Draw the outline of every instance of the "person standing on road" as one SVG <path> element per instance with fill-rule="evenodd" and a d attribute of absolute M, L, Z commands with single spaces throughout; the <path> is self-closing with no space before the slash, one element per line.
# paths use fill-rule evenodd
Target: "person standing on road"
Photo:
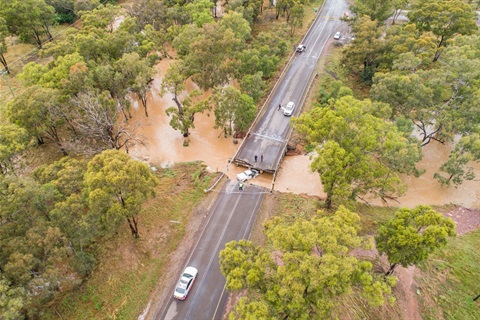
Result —
<path fill-rule="evenodd" d="M 279 112 L 282 106 L 281 105 L 281 104 L 279 104 L 278 109 Z"/>
<path fill-rule="evenodd" d="M 257 162 L 258 156 L 256 155 L 254 155 L 254 160 L 256 164 Z"/>
<path fill-rule="evenodd" d="M 263 155 L 262 153 L 260 160 L 261 158 L 261 162 L 263 162 Z"/>
<path fill-rule="evenodd" d="M 243 183 L 240 182 L 239 185 L 239 190 L 242 191 L 243 191 Z"/>

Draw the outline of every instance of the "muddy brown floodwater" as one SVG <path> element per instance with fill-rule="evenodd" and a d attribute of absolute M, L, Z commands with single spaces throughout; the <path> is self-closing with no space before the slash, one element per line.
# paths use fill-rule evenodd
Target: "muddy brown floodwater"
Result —
<path fill-rule="evenodd" d="M 225 139 L 220 129 L 213 129 L 214 123 L 214 115 L 200 114 L 195 117 L 195 128 L 191 130 L 190 140 L 188 148 L 183 146 L 183 137 L 180 132 L 171 128 L 169 124 L 169 119 L 165 113 L 165 109 L 175 105 L 170 94 L 160 95 L 162 78 L 166 71 L 171 60 L 164 59 L 157 66 L 158 73 L 155 78 L 147 103 L 149 118 L 145 117 L 144 107 L 136 101 L 133 102 L 132 114 L 135 120 L 143 119 L 145 126 L 138 131 L 146 139 L 146 147 L 136 147 L 131 153 L 134 157 L 165 167 L 177 162 L 184 162 L 201 160 L 213 171 L 223 171 L 232 179 L 245 168 L 236 166 L 232 164 L 227 167 L 228 162 L 234 155 L 239 145 L 233 144 L 231 137 Z M 477 179 L 473 181 L 466 181 L 459 187 L 442 188 L 438 182 L 432 176 L 447 159 L 451 146 L 433 142 L 423 148 L 424 158 L 418 166 L 427 170 L 420 178 L 408 177 L 403 177 L 404 182 L 408 185 L 407 193 L 395 202 L 387 203 L 392 206 L 402 206 L 413 207 L 420 204 L 436 205 L 455 204 L 474 209 L 480 209 L 480 164 L 473 165 Z M 309 166 L 311 161 L 308 155 L 288 156 L 283 159 L 273 190 L 323 197 L 325 196 L 318 174 L 310 172 Z M 271 189 L 273 176 L 265 173 L 254 179 L 255 184 Z M 188 81 L 186 85 L 188 91 L 194 90 L 195 85 Z M 379 200 L 371 198 L 370 203 L 380 205 L 385 205 Z"/>

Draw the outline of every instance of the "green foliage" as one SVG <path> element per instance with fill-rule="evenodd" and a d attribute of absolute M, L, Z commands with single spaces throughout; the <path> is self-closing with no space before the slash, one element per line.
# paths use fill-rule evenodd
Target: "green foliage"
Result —
<path fill-rule="evenodd" d="M 253 99 L 255 103 L 259 102 L 259 101 L 265 92 L 265 88 L 266 84 L 262 77 L 263 73 L 261 71 L 251 75 L 245 75 L 242 79 L 240 83 L 240 87 L 242 92 L 248 94 Z"/>
<path fill-rule="evenodd" d="M 105 6 L 101 4 L 97 7 L 91 11 L 84 11 L 81 13 L 81 17 L 83 24 L 85 28 L 93 27 L 99 29 L 107 29 L 110 33 L 114 31 L 113 27 L 115 20 L 119 15 L 120 7 L 109 4 Z"/>
<path fill-rule="evenodd" d="M 440 182 L 442 186 L 448 186 L 452 183 L 456 186 L 460 185 L 465 180 L 473 180 L 475 177 L 472 167 L 466 167 L 467 164 L 473 162 L 478 162 L 480 159 L 480 134 L 473 134 L 468 136 L 462 137 L 455 147 L 455 150 L 450 153 L 448 161 L 441 166 L 438 172 L 434 174 L 434 178 Z M 445 172 L 447 176 L 442 175 L 440 172 Z"/>
<path fill-rule="evenodd" d="M 404 192 L 404 187 L 398 175 L 399 173 L 418 175 L 422 173 L 415 167 L 417 162 L 421 159 L 421 155 L 418 144 L 406 138 L 394 125 L 372 115 L 370 111 L 374 108 L 369 100 L 359 101 L 350 96 L 346 96 L 333 101 L 328 106 L 315 108 L 310 112 L 295 120 L 301 133 L 305 134 L 308 142 L 317 144 L 318 155 L 311 164 L 312 170 L 319 172 L 324 189 L 327 194 L 326 205 L 330 208 L 333 202 L 345 203 L 367 194 L 375 195 L 383 199 L 391 198 Z"/>
<path fill-rule="evenodd" d="M 405 267 L 422 262 L 437 249 L 447 245 L 447 237 L 455 237 L 455 225 L 452 219 L 444 217 L 439 213 L 427 206 L 419 206 L 413 209 L 404 208 L 400 209 L 395 213 L 395 217 L 389 220 L 381 226 L 375 238 L 376 242 L 376 246 L 379 252 L 387 254 L 390 265 L 390 269 L 386 275 L 392 274 L 396 266 L 400 264 Z"/>
<path fill-rule="evenodd" d="M 66 155 L 66 152 L 62 144 L 58 129 L 64 122 L 63 111 L 60 101 L 59 91 L 55 89 L 44 88 L 37 86 L 33 86 L 25 90 L 22 95 L 18 96 L 7 104 L 7 116 L 10 122 L 15 124 L 25 129 L 29 135 L 35 137 L 40 145 L 46 139 L 50 140 L 56 143 L 62 152 Z"/>
<path fill-rule="evenodd" d="M 133 235 L 137 238 L 139 237 L 138 222 L 138 218 L 143 202 L 154 195 L 154 188 L 158 182 L 148 166 L 145 164 L 130 158 L 130 156 L 121 151 L 115 150 L 107 150 L 96 156 L 89 162 L 87 171 L 85 175 L 85 191 L 88 196 L 90 208 L 103 224 L 107 230 L 115 230 L 120 220 L 126 219 Z"/>
<path fill-rule="evenodd" d="M 408 134 L 408 130 L 415 128 L 420 132 L 422 147 L 434 140 L 441 142 L 453 142 L 456 135 L 467 137 L 476 134 L 480 118 L 478 116 L 479 102 L 477 89 L 478 85 L 480 62 L 478 51 L 478 44 L 480 39 L 477 35 L 467 36 L 457 35 L 453 40 L 449 40 L 449 47 L 441 48 L 442 60 L 435 61 L 436 47 L 431 32 L 424 33 L 420 36 L 406 36 L 410 33 L 414 35 L 419 33 L 417 27 L 408 24 L 401 33 L 396 33 L 397 40 L 404 39 L 407 46 L 393 46 L 394 51 L 402 52 L 397 59 L 392 61 L 393 70 L 376 74 L 370 94 L 374 100 L 390 104 L 392 112 L 389 117 L 392 121 L 396 121 L 402 131 Z M 459 184 L 465 179 L 470 179 L 472 175 L 468 170 L 464 171 L 465 165 L 470 161 L 475 159 L 458 150 L 454 150 L 445 164 L 440 169 L 447 174 L 438 173 L 434 176 L 444 185 Z"/>
<path fill-rule="evenodd" d="M 54 299 L 60 289 L 69 290 L 79 284 L 80 276 L 75 271 L 73 265 L 73 258 L 76 253 L 65 235 L 52 219 L 51 210 L 62 199 L 50 184 L 41 185 L 27 178 L 5 177 L 0 177 L 0 218 L 2 222 L 0 226 L 0 244 L 2 248 L 0 255 L 0 267 L 2 271 L 2 298 L 7 300 L 0 308 L 8 308 L 7 312 L 14 312 L 22 317 L 37 315 L 45 304 Z M 26 292 L 35 292 L 35 296 L 33 297 Z"/>
<path fill-rule="evenodd" d="M 24 307 L 24 301 L 26 297 L 25 291 L 21 288 L 12 287 L 8 280 L 4 279 L 0 279 L 0 314 L 2 314 L 2 318 L 6 320 L 15 320 L 23 318 L 22 310 Z"/>
<path fill-rule="evenodd" d="M 185 58 L 186 63 L 189 67 L 188 71 L 193 80 L 198 84 L 201 89 L 206 90 L 227 83 L 229 77 L 234 71 L 230 62 L 229 62 L 244 45 L 244 41 L 236 36 L 233 30 L 229 28 L 224 28 L 219 24 L 205 24 L 202 29 L 201 36 L 195 39 L 190 39 L 191 42 L 189 54 Z"/>
<path fill-rule="evenodd" d="M 344 85 L 342 81 L 338 80 L 333 80 L 329 78 L 321 78 L 318 91 L 316 98 L 317 102 L 321 104 L 327 104 L 331 99 L 336 100 L 342 97 L 347 96 L 353 96 L 352 90 Z"/>
<path fill-rule="evenodd" d="M 14 173 L 15 169 L 15 161 L 18 156 L 30 145 L 31 137 L 25 129 L 18 126 L 9 124 L 5 125 L 0 125 L 0 174 L 6 174 L 9 172 Z"/>
<path fill-rule="evenodd" d="M 350 9 L 354 15 L 359 17 L 370 16 L 371 20 L 376 21 L 379 23 L 383 22 L 393 15 L 394 11 L 394 5 L 393 1 L 371 0 L 354 0 L 352 6 L 351 4 Z"/>
<path fill-rule="evenodd" d="M 54 8 L 46 3 L 44 0 L 0 0 L 0 15 L 5 19 L 6 25 L 10 33 L 18 35 L 23 40 L 33 40 L 41 49 L 44 41 L 44 35 L 46 35 L 48 40 L 53 40 L 49 28 L 53 24 L 55 16 Z"/>
<path fill-rule="evenodd" d="M 408 13 L 408 17 L 411 22 L 416 24 L 418 30 L 423 31 L 431 31 L 437 38 L 437 51 L 433 60 L 436 61 L 440 56 L 442 47 L 446 46 L 448 40 L 452 38 L 455 34 L 472 34 L 477 28 L 475 20 L 477 15 L 473 10 L 471 6 L 462 0 L 443 0 L 437 1 L 421 0 L 413 3 Z"/>
<path fill-rule="evenodd" d="M 250 96 L 243 94 L 237 89 L 232 86 L 227 87 L 218 87 L 214 89 L 212 100 L 214 105 L 215 123 L 215 128 L 222 128 L 225 136 L 231 135 L 235 132 L 242 132 L 246 131 L 256 115 L 256 107 L 254 101 Z"/>
<path fill-rule="evenodd" d="M 305 15 L 304 8 L 302 4 L 295 4 L 291 10 L 291 13 L 290 17 L 289 22 L 288 22 L 291 28 L 289 33 L 293 36 L 295 33 L 296 28 L 300 28 L 303 27 L 303 21 L 305 17 Z"/>
<path fill-rule="evenodd" d="M 292 222 L 287 219 L 277 217 L 265 224 L 266 234 L 269 244 L 268 249 L 256 247 L 249 241 L 244 240 L 229 242 L 220 254 L 220 269 L 227 279 L 227 289 L 234 290 L 248 289 L 248 294 L 239 303 L 229 318 L 257 318 L 268 319 L 291 318 L 298 319 L 329 318 L 338 298 L 349 293 L 353 286 L 358 287 L 372 304 L 380 306 L 391 293 L 391 288 L 395 283 L 394 278 L 385 282 L 377 278 L 372 272 L 370 262 L 359 261 L 349 253 L 352 249 L 362 247 L 368 243 L 356 234 L 359 228 L 359 216 L 341 206 L 333 216 L 323 216 L 320 212 L 310 220 L 299 218 Z"/>
<path fill-rule="evenodd" d="M 352 33 L 355 34 L 355 40 L 353 44 L 345 48 L 343 57 L 342 58 L 342 64 L 351 72 L 359 76 L 362 81 L 369 85 L 375 73 L 385 59 L 384 51 L 386 50 L 383 38 L 383 31 L 376 21 L 372 20 L 367 16 L 363 16 L 352 26 Z"/>
<path fill-rule="evenodd" d="M 8 48 L 5 39 L 8 35 L 9 33 L 8 29 L 6 25 L 6 22 L 4 18 L 0 16 L 0 61 L 5 69 L 6 72 L 9 73 L 8 65 L 4 55 L 7 51 Z"/>
<path fill-rule="evenodd" d="M 223 16 L 219 23 L 223 30 L 227 30 L 228 29 L 232 30 L 236 38 L 240 39 L 242 42 L 247 40 L 251 38 L 251 28 L 247 20 L 245 20 L 241 14 L 236 12 L 229 12 Z"/>
<path fill-rule="evenodd" d="M 192 18 L 193 21 L 198 28 L 204 27 L 202 26 L 207 23 L 214 23 L 214 18 L 212 14 L 212 10 L 215 5 L 212 1 L 208 0 L 195 0 L 186 4 L 185 8 Z"/>
<path fill-rule="evenodd" d="M 169 124 L 172 128 L 176 130 L 180 130 L 184 137 L 188 137 L 190 128 L 195 128 L 194 124 L 195 114 L 204 112 L 205 110 L 209 109 L 208 102 L 207 100 L 200 100 L 196 99 L 201 95 L 201 92 L 197 90 L 193 90 L 189 95 L 181 101 L 174 99 L 177 104 L 177 107 L 170 107 L 165 110 L 167 115 L 171 117 Z"/>

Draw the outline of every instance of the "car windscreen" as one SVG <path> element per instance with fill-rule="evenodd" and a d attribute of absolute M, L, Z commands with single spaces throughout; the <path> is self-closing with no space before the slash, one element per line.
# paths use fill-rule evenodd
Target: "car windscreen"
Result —
<path fill-rule="evenodd" d="M 184 288 L 178 287 L 177 287 L 175 291 L 180 294 L 184 294 L 186 290 Z"/>

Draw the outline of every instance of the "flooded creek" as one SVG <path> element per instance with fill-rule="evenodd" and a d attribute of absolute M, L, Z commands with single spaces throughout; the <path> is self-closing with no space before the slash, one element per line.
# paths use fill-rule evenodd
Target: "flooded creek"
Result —
<path fill-rule="evenodd" d="M 162 76 L 166 73 L 170 60 L 164 59 L 157 65 L 158 73 L 155 78 L 147 103 L 149 117 L 145 116 L 143 105 L 135 101 L 132 106 L 132 113 L 134 120 L 142 120 L 145 124 L 138 132 L 145 137 L 146 147 L 138 147 L 131 151 L 131 155 L 156 165 L 169 166 L 176 162 L 204 161 L 211 171 L 223 171 L 232 179 L 245 168 L 231 164 L 227 167 L 228 162 L 234 155 L 239 145 L 233 144 L 231 137 L 225 139 L 220 129 L 213 129 L 214 123 L 214 114 L 197 114 L 195 118 L 195 128 L 191 130 L 189 138 L 189 146 L 183 147 L 184 138 L 180 132 L 171 128 L 165 111 L 168 107 L 175 106 L 170 93 L 160 96 Z M 408 185 L 407 193 L 398 199 L 398 203 L 391 200 L 387 205 L 413 207 L 420 204 L 441 205 L 452 203 L 470 208 L 480 208 L 480 164 L 474 164 L 474 171 L 477 177 L 475 181 L 466 181 L 457 188 L 442 188 L 433 176 L 441 164 L 447 160 L 450 146 L 433 142 L 423 148 L 424 156 L 418 167 L 427 170 L 420 178 L 410 177 L 403 177 L 404 182 Z M 318 174 L 310 171 L 309 167 L 311 160 L 305 155 L 298 156 L 287 156 L 283 160 L 274 185 L 274 190 L 321 197 L 325 196 Z M 271 189 L 273 176 L 265 173 L 254 179 L 255 184 Z M 377 199 L 369 199 L 370 203 L 380 205 L 386 205 Z M 187 90 L 194 90 L 194 85 L 190 82 L 186 82 Z"/>

